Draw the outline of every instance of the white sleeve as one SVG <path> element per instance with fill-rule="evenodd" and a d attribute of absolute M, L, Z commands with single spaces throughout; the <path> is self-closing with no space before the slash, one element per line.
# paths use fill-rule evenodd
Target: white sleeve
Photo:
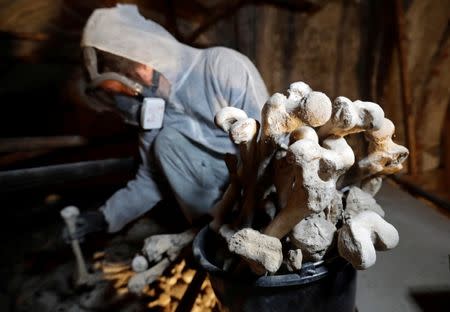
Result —
<path fill-rule="evenodd" d="M 145 213 L 150 210 L 163 198 L 154 176 L 151 166 L 153 165 L 149 160 L 151 144 L 156 136 L 156 132 L 153 135 L 141 136 L 141 143 L 140 150 L 142 163 L 139 167 L 134 179 L 128 182 L 126 186 L 113 194 L 100 209 L 104 214 L 108 225 L 108 232 L 116 232 L 122 229 L 128 223 L 134 220 Z"/>
<path fill-rule="evenodd" d="M 216 54 L 216 58 L 214 66 L 214 74 L 220 85 L 222 94 L 228 104 L 229 105 L 244 110 L 249 117 L 260 120 L 261 109 L 269 97 L 265 84 L 259 72 L 253 63 L 244 55 L 236 51 L 224 48 L 218 48 Z"/>

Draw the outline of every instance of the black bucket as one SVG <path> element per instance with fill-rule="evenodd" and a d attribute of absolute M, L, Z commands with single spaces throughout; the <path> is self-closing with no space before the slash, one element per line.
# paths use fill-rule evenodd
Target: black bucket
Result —
<path fill-rule="evenodd" d="M 356 271 L 350 264 L 343 259 L 338 257 L 330 261 L 304 264 L 301 270 L 294 274 L 289 274 L 241 279 L 235 277 L 231 278 L 227 273 L 214 264 L 214 251 L 219 245 L 219 237 L 206 226 L 197 235 L 193 243 L 193 254 L 200 265 L 208 274 L 215 293 L 224 311 L 246 311 L 259 312 L 270 311 L 353 312 L 355 305 L 356 281 Z"/>

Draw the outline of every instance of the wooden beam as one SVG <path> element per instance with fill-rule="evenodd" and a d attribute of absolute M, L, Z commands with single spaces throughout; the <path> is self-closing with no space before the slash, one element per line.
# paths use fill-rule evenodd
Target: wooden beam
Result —
<path fill-rule="evenodd" d="M 405 18 L 403 8 L 403 1 L 399 0 L 395 0 L 396 23 L 397 37 L 397 45 L 399 60 L 399 64 L 400 74 L 402 105 L 404 117 L 404 122 L 406 142 L 409 152 L 408 168 L 409 174 L 415 175 L 418 173 L 417 160 L 416 138 L 415 134 L 416 130 L 416 121 L 412 106 L 410 85 L 409 78 L 407 56 L 408 56 L 407 45 L 406 40 L 407 42 L 405 27 Z"/>
<path fill-rule="evenodd" d="M 222 4 L 217 5 L 217 6 L 209 11 L 218 13 L 212 14 L 207 18 L 205 22 L 201 25 L 186 39 L 186 44 L 190 44 L 194 43 L 197 38 L 215 24 L 222 19 L 233 14 L 249 0 L 237 0 L 239 1 L 234 1 L 230 4 L 226 1 Z"/>
<path fill-rule="evenodd" d="M 0 29 L 0 40 L 22 40 L 42 42 L 46 42 L 51 40 L 66 41 L 72 41 L 76 42 L 80 41 L 81 34 L 71 35 L 64 35 L 52 33 L 36 32 L 24 32 L 2 31 Z"/>
<path fill-rule="evenodd" d="M 449 136 L 450 128 L 450 103 L 448 103 L 446 115 L 444 125 L 442 128 L 443 153 L 443 157 L 441 159 L 443 164 L 445 175 L 445 182 L 446 180 L 449 186 L 450 184 L 450 134 Z"/>
<path fill-rule="evenodd" d="M 84 146 L 88 144 L 88 141 L 85 137 L 73 135 L 74 136 L 65 136 L 43 137 L 29 137 L 7 138 L 0 138 L 0 153 L 11 153 L 29 151 L 33 151 L 47 149 L 52 149 L 74 147 Z"/>
<path fill-rule="evenodd" d="M 0 172 L 0 193 L 5 194 L 13 192 L 21 192 L 25 190 L 40 189 L 45 188 L 50 186 L 55 187 L 63 187 L 65 183 L 103 176 L 111 173 L 128 172 L 133 170 L 135 164 L 134 159 L 130 158 L 117 158 L 98 160 L 80 162 L 39 167 L 4 171 Z"/>

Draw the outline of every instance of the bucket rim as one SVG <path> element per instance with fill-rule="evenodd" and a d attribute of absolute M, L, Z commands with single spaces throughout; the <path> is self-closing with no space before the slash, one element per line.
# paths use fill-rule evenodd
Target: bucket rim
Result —
<path fill-rule="evenodd" d="M 336 270 L 337 267 L 343 268 L 345 266 L 350 264 L 338 256 L 324 260 L 314 262 L 308 262 L 302 265 L 301 269 L 295 272 L 287 274 L 264 276 L 258 277 L 250 281 L 231 276 L 225 271 L 209 261 L 205 253 L 205 237 L 209 235 L 217 235 L 207 225 L 198 232 L 194 239 L 192 247 L 194 257 L 199 264 L 208 274 L 221 277 L 225 279 L 252 284 L 253 286 L 266 288 L 273 287 L 293 286 L 311 283 L 327 276 L 332 269 Z"/>

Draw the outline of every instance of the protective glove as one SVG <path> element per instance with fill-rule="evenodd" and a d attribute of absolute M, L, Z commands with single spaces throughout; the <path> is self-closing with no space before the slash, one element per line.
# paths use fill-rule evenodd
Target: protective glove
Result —
<path fill-rule="evenodd" d="M 81 212 L 77 219 L 76 224 L 75 233 L 71 235 L 68 230 L 67 226 L 64 227 L 62 235 L 65 242 L 69 244 L 72 240 L 77 239 L 81 242 L 85 239 L 86 235 L 92 233 L 106 231 L 108 224 L 105 219 L 104 214 L 100 211 L 87 211 L 85 212 Z"/>

